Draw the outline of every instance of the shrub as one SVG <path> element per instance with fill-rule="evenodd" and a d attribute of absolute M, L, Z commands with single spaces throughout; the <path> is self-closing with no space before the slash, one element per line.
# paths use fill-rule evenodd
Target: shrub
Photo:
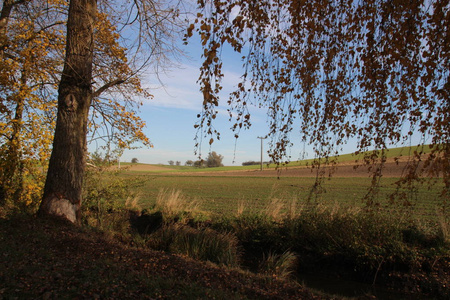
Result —
<path fill-rule="evenodd" d="M 243 166 L 259 165 L 261 164 L 261 161 L 245 161 L 247 162 L 243 162 L 242 165 Z M 273 162 L 268 161 L 265 161 L 264 163 L 263 161 L 263 164 L 268 165 Z"/>
<path fill-rule="evenodd" d="M 111 230 L 123 232 L 128 231 L 129 223 L 129 209 L 137 210 L 140 207 L 137 205 L 138 195 L 133 193 L 134 188 L 140 184 L 138 179 L 125 180 L 119 177 L 117 172 L 112 172 L 105 169 L 100 169 L 94 168 L 87 170 L 84 182 L 83 191 L 82 214 L 84 224 L 104 230 Z"/>
<path fill-rule="evenodd" d="M 243 166 L 259 165 L 260 165 L 261 162 L 253 161 L 245 161 L 247 162 L 243 162 L 242 165 Z"/>
<path fill-rule="evenodd" d="M 447 251 L 443 237 L 448 227 L 445 222 L 433 231 L 428 232 L 425 228 L 416 224 L 407 213 L 393 209 L 365 210 L 360 208 L 314 204 L 298 209 L 291 203 L 283 206 L 280 200 L 272 200 L 262 212 L 254 213 L 244 210 L 242 202 L 235 217 L 224 218 L 213 222 L 212 227 L 221 232 L 234 232 L 244 250 L 244 261 L 246 266 L 279 276 L 275 271 L 279 265 L 280 253 L 296 253 L 300 269 L 315 271 L 319 268 L 332 268 L 336 271 L 357 275 L 359 279 L 372 283 L 378 280 L 387 280 L 392 271 L 413 272 L 421 269 L 423 265 L 432 265 L 435 261 L 436 254 Z"/>
<path fill-rule="evenodd" d="M 193 166 L 197 168 L 201 168 L 205 167 L 205 161 L 203 160 L 198 160 L 194 162 L 193 165 Z"/>
<path fill-rule="evenodd" d="M 184 197 L 179 190 L 175 190 L 161 189 L 158 194 L 155 205 L 154 210 L 156 211 L 160 211 L 166 221 L 171 221 L 175 220 L 177 221 L 184 220 L 188 219 L 197 213 L 200 214 L 200 212 L 198 209 L 198 202 L 194 200 L 190 200 Z"/>

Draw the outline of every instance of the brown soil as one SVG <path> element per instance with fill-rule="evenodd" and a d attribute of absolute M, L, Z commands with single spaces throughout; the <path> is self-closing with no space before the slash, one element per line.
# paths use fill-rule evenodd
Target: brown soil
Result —
<path fill-rule="evenodd" d="M 130 165 L 126 165 L 121 167 L 122 170 L 141 171 L 146 171 L 157 172 L 162 171 L 160 172 L 166 171 L 169 169 L 166 167 L 154 165 L 140 164 L 132 164 Z"/>
<path fill-rule="evenodd" d="M 315 177 L 318 171 L 318 168 L 304 167 L 281 167 L 277 170 L 275 169 L 254 170 L 232 171 L 201 172 L 190 172 L 189 176 L 201 175 L 202 176 L 241 176 L 284 177 Z M 327 167 L 320 168 L 320 172 L 324 172 L 327 177 L 330 173 L 334 177 L 369 177 L 371 174 L 367 167 L 363 166 L 357 167 L 353 165 L 339 165 L 333 168 Z M 388 177 L 400 177 L 404 169 L 401 165 L 397 165 L 394 163 L 388 163 L 383 171 L 383 176 Z M 189 173 L 181 173 L 185 175 Z"/>

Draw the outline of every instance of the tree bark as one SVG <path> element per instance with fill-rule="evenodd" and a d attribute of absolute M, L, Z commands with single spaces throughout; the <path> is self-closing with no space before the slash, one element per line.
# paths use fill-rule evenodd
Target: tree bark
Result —
<path fill-rule="evenodd" d="M 67 27 L 67 37 L 66 54 L 63 71 L 58 92 L 58 112 L 52 151 L 43 197 L 39 211 L 40 216 L 50 215 L 62 217 L 75 223 L 80 221 L 80 208 L 82 200 L 82 187 L 85 170 L 85 162 L 87 148 L 86 141 L 88 114 L 92 96 L 92 68 L 94 40 L 94 22 L 97 11 L 97 0 L 70 0 Z"/>
<path fill-rule="evenodd" d="M 7 29 L 6 29 L 10 18 L 11 12 L 14 6 L 17 5 L 26 3 L 30 0 L 4 0 L 2 8 L 0 12 L 0 49 L 2 52 L 6 46 L 7 48 L 7 37 L 6 35 Z"/>
<path fill-rule="evenodd" d="M 11 11 L 14 5 L 15 5 L 15 1 L 11 0 L 5 0 L 3 4 L 2 9 L 0 13 L 0 36 L 2 36 L 6 35 L 6 28 L 10 17 Z"/>

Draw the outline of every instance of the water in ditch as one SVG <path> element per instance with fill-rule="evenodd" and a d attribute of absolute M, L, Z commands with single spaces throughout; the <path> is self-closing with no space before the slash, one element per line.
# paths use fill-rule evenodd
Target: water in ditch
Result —
<path fill-rule="evenodd" d="M 427 300 L 431 298 L 416 294 L 408 294 L 375 285 L 367 284 L 354 281 L 337 278 L 332 278 L 311 274 L 302 274 L 297 276 L 299 282 L 308 287 L 327 294 L 346 297 L 354 297 L 356 298 L 365 296 L 369 297 L 373 296 L 377 299 L 388 300 Z"/>

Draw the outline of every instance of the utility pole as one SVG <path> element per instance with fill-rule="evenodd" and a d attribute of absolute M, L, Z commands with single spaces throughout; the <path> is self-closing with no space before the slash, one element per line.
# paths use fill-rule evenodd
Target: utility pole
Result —
<path fill-rule="evenodd" d="M 263 140 L 267 138 L 265 137 L 256 137 L 261 140 L 261 161 L 260 170 L 263 171 Z"/>

